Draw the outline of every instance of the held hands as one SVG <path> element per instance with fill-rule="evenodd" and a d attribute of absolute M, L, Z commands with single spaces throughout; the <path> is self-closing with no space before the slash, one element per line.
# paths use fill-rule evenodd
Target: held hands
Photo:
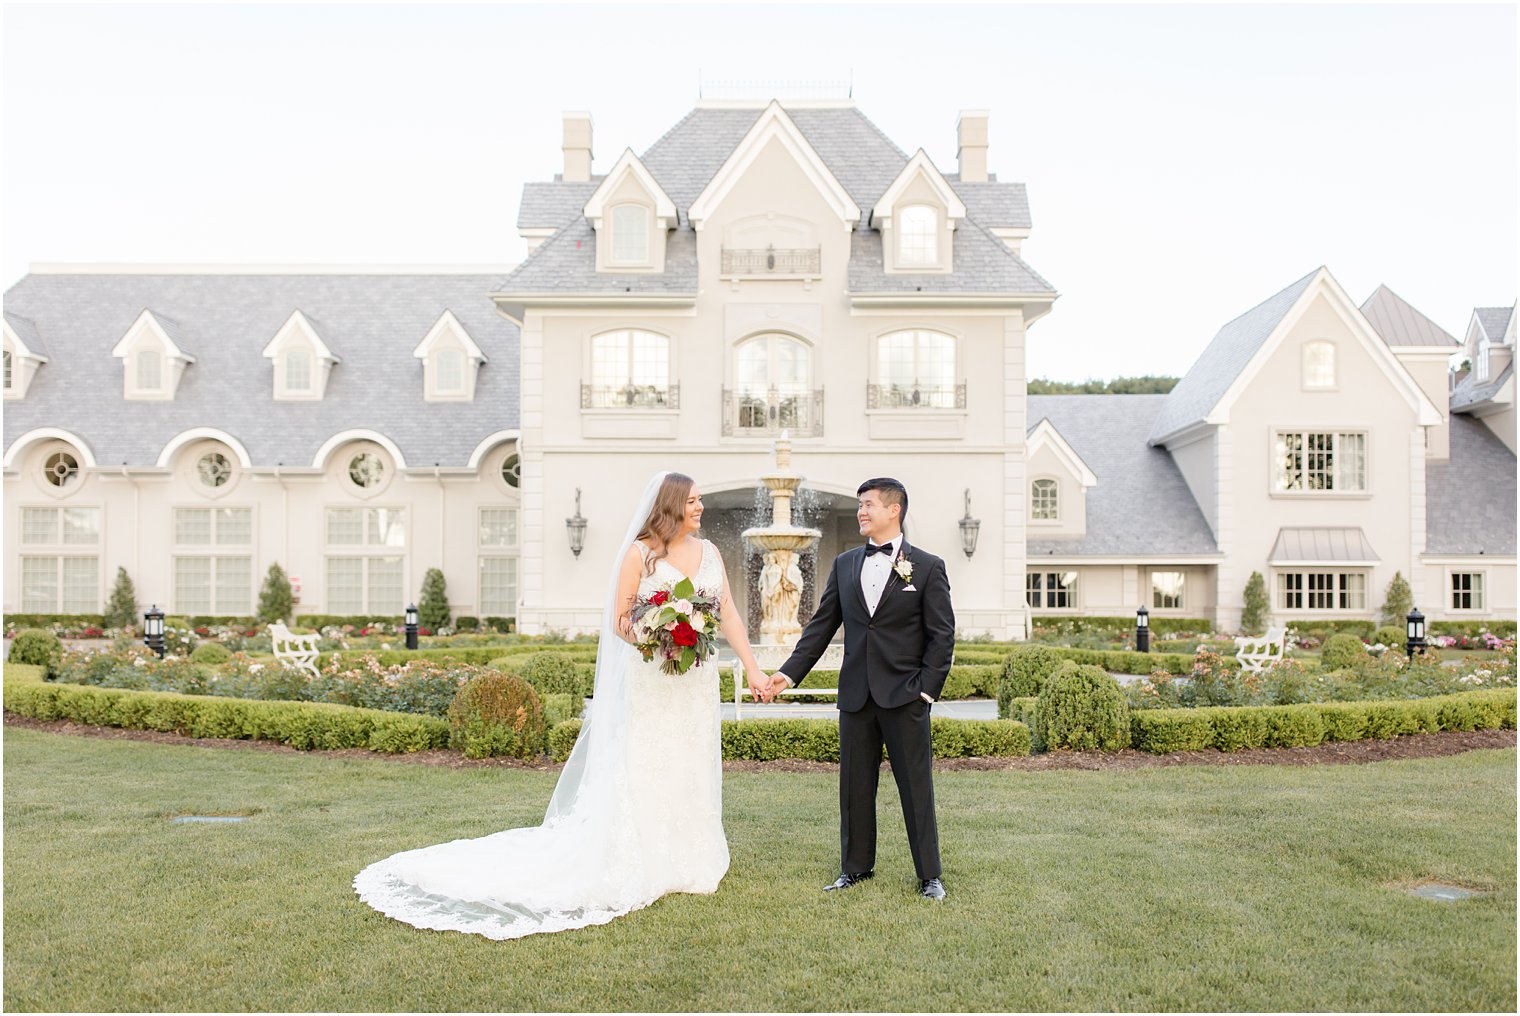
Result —
<path fill-rule="evenodd" d="M 767 677 L 759 668 L 746 668 L 746 675 L 748 686 L 751 694 L 756 701 L 767 703 L 774 701 L 779 692 L 790 686 L 786 677 L 779 673 Z"/>
<path fill-rule="evenodd" d="M 790 687 L 790 683 L 784 675 L 778 672 L 768 679 L 766 688 L 761 701 L 768 702 L 774 701 L 779 693 Z"/>

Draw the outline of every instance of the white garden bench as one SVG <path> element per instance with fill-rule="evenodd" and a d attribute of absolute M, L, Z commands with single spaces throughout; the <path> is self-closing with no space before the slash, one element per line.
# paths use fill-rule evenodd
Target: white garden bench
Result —
<path fill-rule="evenodd" d="M 750 693 L 741 665 L 737 663 L 733 664 L 735 720 L 742 719 L 742 702 Z M 838 697 L 838 688 L 793 687 L 780 691 L 777 696 L 821 695 Z"/>
<path fill-rule="evenodd" d="M 315 662 L 319 654 L 318 644 L 321 636 L 314 634 L 299 635 L 291 633 L 284 623 L 277 622 L 267 625 L 271 635 L 274 655 L 284 667 L 305 670 L 315 677 L 319 674 Z"/>
<path fill-rule="evenodd" d="M 1275 663 L 1284 659 L 1287 639 L 1287 631 L 1285 627 L 1270 627 L 1262 637 L 1238 636 L 1234 640 L 1237 646 L 1235 657 L 1240 663 L 1243 671 L 1258 673 Z"/>

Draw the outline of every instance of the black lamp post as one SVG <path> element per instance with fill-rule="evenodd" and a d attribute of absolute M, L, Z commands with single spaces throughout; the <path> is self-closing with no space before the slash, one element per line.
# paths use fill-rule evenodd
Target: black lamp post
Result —
<path fill-rule="evenodd" d="M 165 631 L 165 614 L 154 604 L 144 616 L 144 643 L 151 650 L 155 652 L 160 659 L 164 658 L 166 652 Z"/>
<path fill-rule="evenodd" d="M 1406 617 L 1406 653 L 1412 660 L 1417 653 L 1422 652 L 1427 648 L 1426 635 L 1426 617 L 1414 607 Z"/>
<path fill-rule="evenodd" d="M 575 512 L 574 516 L 567 518 L 566 523 L 570 546 L 573 554 L 577 559 L 583 549 L 587 524 L 587 519 L 582 516 L 580 511 L 581 489 L 577 487 L 575 501 Z"/>
<path fill-rule="evenodd" d="M 1142 605 L 1137 611 L 1136 620 L 1136 643 L 1137 651 L 1146 653 L 1150 652 L 1149 610 Z"/>
<path fill-rule="evenodd" d="M 972 557 L 976 548 L 979 535 L 980 520 L 972 517 L 970 511 L 970 496 L 969 487 L 965 491 L 965 514 L 959 522 L 963 549 L 968 559 Z"/>
<path fill-rule="evenodd" d="M 408 650 L 415 650 L 419 649 L 418 632 L 418 626 L 419 618 L 418 609 L 414 603 L 405 608 L 405 645 Z"/>

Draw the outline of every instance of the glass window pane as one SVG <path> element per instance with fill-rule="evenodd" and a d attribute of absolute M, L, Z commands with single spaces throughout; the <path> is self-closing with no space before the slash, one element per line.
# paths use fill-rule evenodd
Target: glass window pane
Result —
<path fill-rule="evenodd" d="M 1038 572 L 1026 572 L 1026 601 L 1029 607 L 1037 609 L 1042 606 L 1042 575 Z"/>
<path fill-rule="evenodd" d="M 58 611 L 58 581 L 59 559 L 55 557 L 21 557 L 22 611 L 29 613 L 52 613 Z"/>
<path fill-rule="evenodd" d="M 367 612 L 385 614 L 400 614 L 403 609 L 403 559 L 399 557 L 366 558 L 368 567 L 368 593 Z"/>
<path fill-rule="evenodd" d="M 100 508 L 71 508 L 62 509 L 62 527 L 63 543 L 70 545 L 94 545 L 100 542 Z"/>
<path fill-rule="evenodd" d="M 215 510 L 215 544 L 236 546 L 252 544 L 251 522 L 251 508 L 222 508 Z"/>
<path fill-rule="evenodd" d="M 767 340 L 762 337 L 746 341 L 738 349 L 736 359 L 736 378 L 740 391 L 749 394 L 764 394 L 769 386 L 769 348 Z"/>
<path fill-rule="evenodd" d="M 435 388 L 442 392 L 460 391 L 463 387 L 463 374 L 464 356 L 460 350 L 445 349 L 438 352 L 435 359 Z"/>
<path fill-rule="evenodd" d="M 643 332 L 633 332 L 631 338 L 632 357 L 630 375 L 632 383 L 637 386 L 653 386 L 662 388 L 668 385 L 668 339 L 664 336 Z"/>
<path fill-rule="evenodd" d="M 22 508 L 22 543 L 32 545 L 51 545 L 59 542 L 59 522 L 60 510 L 56 508 Z"/>
<path fill-rule="evenodd" d="M 514 547 L 517 542 L 517 510 L 509 508 L 486 508 L 481 510 L 479 543 L 484 547 Z"/>
<path fill-rule="evenodd" d="M 389 508 L 366 509 L 367 519 L 366 541 L 368 545 L 400 548 L 405 546 L 405 536 L 401 509 Z"/>
<path fill-rule="evenodd" d="M 162 358 L 159 352 L 152 350 L 142 350 L 135 355 L 136 375 L 136 387 L 143 390 L 157 390 L 161 387 L 162 379 Z"/>
<path fill-rule="evenodd" d="M 1289 491 L 1302 489 L 1303 453 L 1303 435 L 1296 433 L 1278 433 L 1276 440 L 1276 490 Z"/>
<path fill-rule="evenodd" d="M 1032 517 L 1037 520 L 1058 520 L 1058 489 L 1056 480 L 1043 478 L 1034 481 L 1032 488 Z"/>
<path fill-rule="evenodd" d="M 355 557 L 328 557 L 326 563 L 326 588 L 327 612 L 337 614 L 356 614 L 364 612 L 364 559 Z"/>
<path fill-rule="evenodd" d="M 208 557 L 176 557 L 175 563 L 174 610 L 183 614 L 213 614 L 211 591 L 212 559 Z"/>
<path fill-rule="evenodd" d="M 517 603 L 517 558 L 481 557 L 480 562 L 480 614 L 487 616 L 515 616 Z"/>
<path fill-rule="evenodd" d="M 930 332 L 919 332 L 918 379 L 924 387 L 939 388 L 954 385 L 954 341 L 951 336 Z"/>
<path fill-rule="evenodd" d="M 1182 609 L 1184 604 L 1183 596 L 1185 579 L 1185 573 L 1178 571 L 1152 572 L 1153 596 L 1153 609 Z"/>
<path fill-rule="evenodd" d="M 175 509 L 175 543 L 182 545 L 210 545 L 212 541 L 212 513 L 210 509 Z"/>
<path fill-rule="evenodd" d="M 64 557 L 62 561 L 62 594 L 61 611 L 65 613 L 94 613 L 100 609 L 99 581 L 99 559 L 95 557 Z"/>
<path fill-rule="evenodd" d="M 1331 342 L 1316 341 L 1305 344 L 1303 354 L 1303 386 L 1307 388 L 1326 388 L 1335 386 L 1335 347 Z"/>
<path fill-rule="evenodd" d="M 629 332 L 615 332 L 594 336 L 592 346 L 592 384 L 596 387 L 623 387 L 630 383 L 628 364 Z"/>
<path fill-rule="evenodd" d="M 938 217 L 934 209 L 924 206 L 912 206 L 902 210 L 898 215 L 900 238 L 900 260 L 903 265 L 933 265 L 937 262 Z"/>
<path fill-rule="evenodd" d="M 1362 491 L 1366 489 L 1366 434 L 1339 434 L 1336 461 L 1337 469 L 1335 487 L 1342 490 L 1355 491 Z"/>
<path fill-rule="evenodd" d="M 640 263 L 648 260 L 649 255 L 648 238 L 648 212 L 644 207 L 636 205 L 623 205 L 614 208 L 612 213 L 613 249 L 613 260 L 620 262 L 631 262 Z"/>
<path fill-rule="evenodd" d="M 287 352 L 284 357 L 285 367 L 285 387 L 292 391 L 308 391 L 312 385 L 312 356 L 308 350 L 296 349 Z"/>
<path fill-rule="evenodd" d="M 353 546 L 362 545 L 364 540 L 364 523 L 363 508 L 328 508 L 326 515 L 326 540 L 329 545 L 340 546 Z"/>
<path fill-rule="evenodd" d="M 247 557 L 224 557 L 216 560 L 215 566 L 216 580 L 215 613 L 226 615 L 245 615 L 251 613 L 252 561 Z"/>

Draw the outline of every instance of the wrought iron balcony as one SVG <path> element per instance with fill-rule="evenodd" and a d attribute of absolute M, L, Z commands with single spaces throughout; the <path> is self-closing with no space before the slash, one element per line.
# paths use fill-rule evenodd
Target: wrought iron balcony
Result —
<path fill-rule="evenodd" d="M 757 389 L 722 389 L 723 412 L 722 435 L 727 436 L 761 436 L 778 434 L 785 429 L 793 437 L 814 437 L 823 435 L 823 389 L 782 391 L 774 386 L 763 392 Z"/>
<path fill-rule="evenodd" d="M 868 384 L 866 409 L 953 409 L 962 410 L 966 408 L 966 383 L 950 386 L 930 386 L 891 384 Z"/>
<path fill-rule="evenodd" d="M 818 277 L 821 273 L 821 247 L 794 249 L 780 249 L 771 246 L 764 248 L 721 248 L 721 276 L 753 276 Z"/>
<path fill-rule="evenodd" d="M 679 385 L 660 386 L 644 385 L 598 386 L 581 384 L 581 409 L 679 409 Z"/>

